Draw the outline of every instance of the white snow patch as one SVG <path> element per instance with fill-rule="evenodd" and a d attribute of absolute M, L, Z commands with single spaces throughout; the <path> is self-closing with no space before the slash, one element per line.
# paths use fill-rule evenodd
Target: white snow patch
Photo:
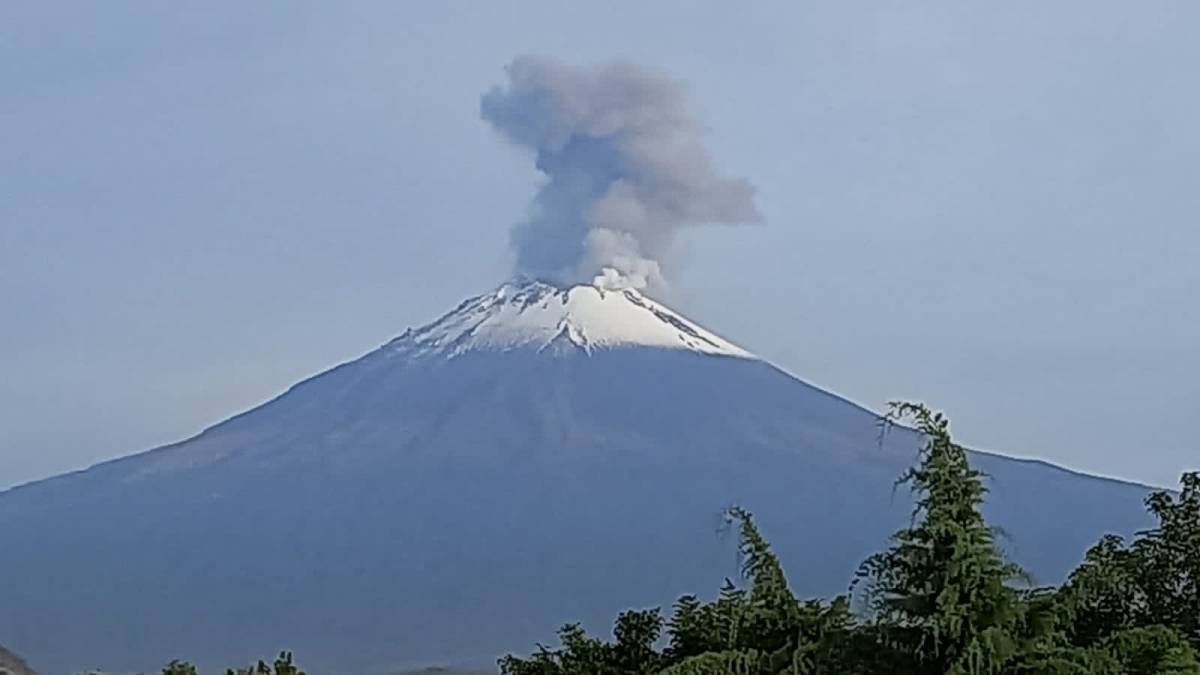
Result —
<path fill-rule="evenodd" d="M 607 290 L 591 285 L 579 285 L 564 289 L 537 281 L 506 283 L 492 292 L 469 299 L 435 322 L 407 332 L 391 342 L 386 350 L 414 357 L 437 355 L 449 357 L 476 350 L 503 351 L 520 348 L 555 350 L 572 346 L 588 353 L 602 349 L 642 346 L 687 350 L 707 354 L 751 358 L 755 356 L 734 344 L 704 329 L 634 289 Z"/>

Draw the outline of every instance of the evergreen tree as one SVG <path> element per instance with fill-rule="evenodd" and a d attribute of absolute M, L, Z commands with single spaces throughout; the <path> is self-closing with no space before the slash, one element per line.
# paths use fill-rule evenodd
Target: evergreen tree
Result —
<path fill-rule="evenodd" d="M 1128 546 L 1118 537 L 1105 537 L 1095 545 L 1062 589 L 1030 589 L 1021 569 L 1005 560 L 980 510 L 987 491 L 981 473 L 970 465 L 967 452 L 952 440 L 947 419 L 919 404 L 895 404 L 887 421 L 910 421 L 926 439 L 917 464 L 898 481 L 910 485 L 916 501 L 912 524 L 894 535 L 890 547 L 861 564 L 853 589 L 863 602 L 865 617 L 852 614 L 848 598 L 800 601 L 792 593 L 782 565 L 747 510 L 737 507 L 727 510 L 728 523 L 736 527 L 743 589 L 727 578 L 716 599 L 706 603 L 691 594 L 680 597 L 666 623 L 666 649 L 655 650 L 665 624 L 658 610 L 624 612 L 617 618 L 612 643 L 590 637 L 576 624 L 561 629 L 559 649 L 542 647 L 527 659 L 510 656 L 500 661 L 504 675 L 1200 675 L 1197 653 L 1200 617 L 1200 475 L 1185 474 L 1181 493 L 1155 492 L 1146 503 L 1160 523 Z"/>
<path fill-rule="evenodd" d="M 538 651 L 526 660 L 509 654 L 498 662 L 503 675 L 649 675 L 661 669 L 665 663 L 654 647 L 661 634 L 663 622 L 659 609 L 627 611 L 619 615 L 614 628 L 615 643 L 607 643 L 589 636 L 578 623 L 565 626 L 559 631 L 561 647 L 553 650 L 540 645 Z"/>
<path fill-rule="evenodd" d="M 749 595 L 744 598 L 737 624 L 737 636 L 731 643 L 738 648 L 753 649 L 770 655 L 794 645 L 800 621 L 800 606 L 790 589 L 780 562 L 754 523 L 752 515 L 742 507 L 731 507 L 726 516 L 739 527 L 739 553 L 742 577 L 750 583 Z"/>
<path fill-rule="evenodd" d="M 225 675 L 307 675 L 294 664 L 292 652 L 282 651 L 272 664 L 259 660 L 256 665 L 241 669 L 228 669 Z"/>
<path fill-rule="evenodd" d="M 880 648 L 892 651 L 908 672 L 927 675 L 999 673 L 1017 657 L 1026 620 L 1020 595 L 1010 584 L 1025 579 L 1019 567 L 1006 561 L 995 544 L 995 533 L 986 524 L 980 510 L 986 492 L 981 473 L 969 464 L 966 450 L 952 441 L 946 417 L 919 404 L 894 404 L 887 421 L 911 421 L 926 440 L 918 466 L 908 471 L 900 480 L 910 485 L 916 499 L 913 525 L 894 534 L 892 548 L 865 560 L 858 573 L 866 606 L 875 624 Z"/>
<path fill-rule="evenodd" d="M 177 660 L 173 660 L 162 668 L 162 675 L 198 675 L 196 667 L 189 662 Z"/>

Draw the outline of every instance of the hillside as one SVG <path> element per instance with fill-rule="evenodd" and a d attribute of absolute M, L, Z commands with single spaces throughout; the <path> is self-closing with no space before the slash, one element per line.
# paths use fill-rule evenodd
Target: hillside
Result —
<path fill-rule="evenodd" d="M 0 675 L 36 675 L 36 673 L 20 658 L 0 645 Z"/>

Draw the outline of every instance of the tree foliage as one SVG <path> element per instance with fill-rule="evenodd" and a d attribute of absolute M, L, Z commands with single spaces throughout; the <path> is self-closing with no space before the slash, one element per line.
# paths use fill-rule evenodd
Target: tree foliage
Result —
<path fill-rule="evenodd" d="M 162 675 L 198 675 L 196 667 L 190 663 L 178 660 L 171 660 L 162 670 Z"/>
<path fill-rule="evenodd" d="M 246 668 L 228 669 L 225 675 L 307 675 L 304 671 L 300 670 L 294 662 L 292 652 L 284 651 L 274 660 L 273 665 L 261 660 L 256 664 Z"/>
<path fill-rule="evenodd" d="M 618 618 L 612 643 L 589 637 L 578 624 L 562 628 L 559 648 L 540 647 L 531 657 L 506 656 L 500 663 L 503 675 L 607 675 L 611 673 L 687 675 L 1200 675 L 1196 653 L 1200 646 L 1200 474 L 1185 474 L 1181 493 L 1155 492 L 1146 502 L 1159 524 L 1128 545 L 1112 535 L 1095 544 L 1063 588 L 1033 588 L 1024 572 L 1004 556 L 981 511 L 987 492 L 984 475 L 971 465 L 968 451 L 953 441 L 946 417 L 919 404 L 895 404 L 885 424 L 909 423 L 926 439 L 915 466 L 899 479 L 913 491 L 915 508 L 911 525 L 895 533 L 886 549 L 866 560 L 857 571 L 852 589 L 857 612 L 846 595 L 827 601 L 797 599 L 791 591 L 783 566 L 747 510 L 733 506 L 725 515 L 737 530 L 743 587 L 727 579 L 715 599 L 706 602 L 693 595 L 680 596 L 665 622 L 657 609 L 623 613 Z"/>
<path fill-rule="evenodd" d="M 895 652 L 895 659 L 912 664 L 914 673 L 935 675 L 999 673 L 1017 654 L 1025 635 L 1027 609 L 1014 585 L 1027 577 L 1018 566 L 1006 561 L 980 511 L 986 492 L 982 474 L 970 465 L 966 450 L 952 441 L 947 418 L 919 404 L 895 404 L 888 421 L 911 421 L 927 441 L 921 452 L 920 463 L 899 479 L 910 486 L 915 496 L 914 525 L 894 534 L 891 548 L 866 560 L 859 569 L 869 620 L 875 623 L 879 649 Z"/>
<path fill-rule="evenodd" d="M 295 664 L 292 652 L 284 651 L 271 663 L 261 660 L 254 664 L 244 668 L 226 669 L 226 675 L 307 675 Z M 198 669 L 189 662 L 175 659 L 171 661 L 162 668 L 161 675 L 198 675 Z"/>

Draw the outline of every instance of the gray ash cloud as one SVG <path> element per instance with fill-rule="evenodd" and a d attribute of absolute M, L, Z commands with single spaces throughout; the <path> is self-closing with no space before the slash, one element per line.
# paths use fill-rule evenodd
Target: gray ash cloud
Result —
<path fill-rule="evenodd" d="M 627 62 L 580 68 L 544 58 L 526 56 L 515 59 L 506 69 L 508 83 L 492 89 L 481 98 L 481 116 L 508 140 L 533 151 L 537 168 L 548 178 L 535 197 L 528 218 L 513 227 L 512 237 L 518 273 L 557 283 L 589 282 L 604 286 L 660 289 L 666 285 L 662 260 L 681 229 L 696 225 L 749 223 L 763 220 L 754 203 L 755 188 L 746 180 L 719 176 L 702 138 L 701 129 L 688 108 L 687 91 L 681 82 Z"/>

